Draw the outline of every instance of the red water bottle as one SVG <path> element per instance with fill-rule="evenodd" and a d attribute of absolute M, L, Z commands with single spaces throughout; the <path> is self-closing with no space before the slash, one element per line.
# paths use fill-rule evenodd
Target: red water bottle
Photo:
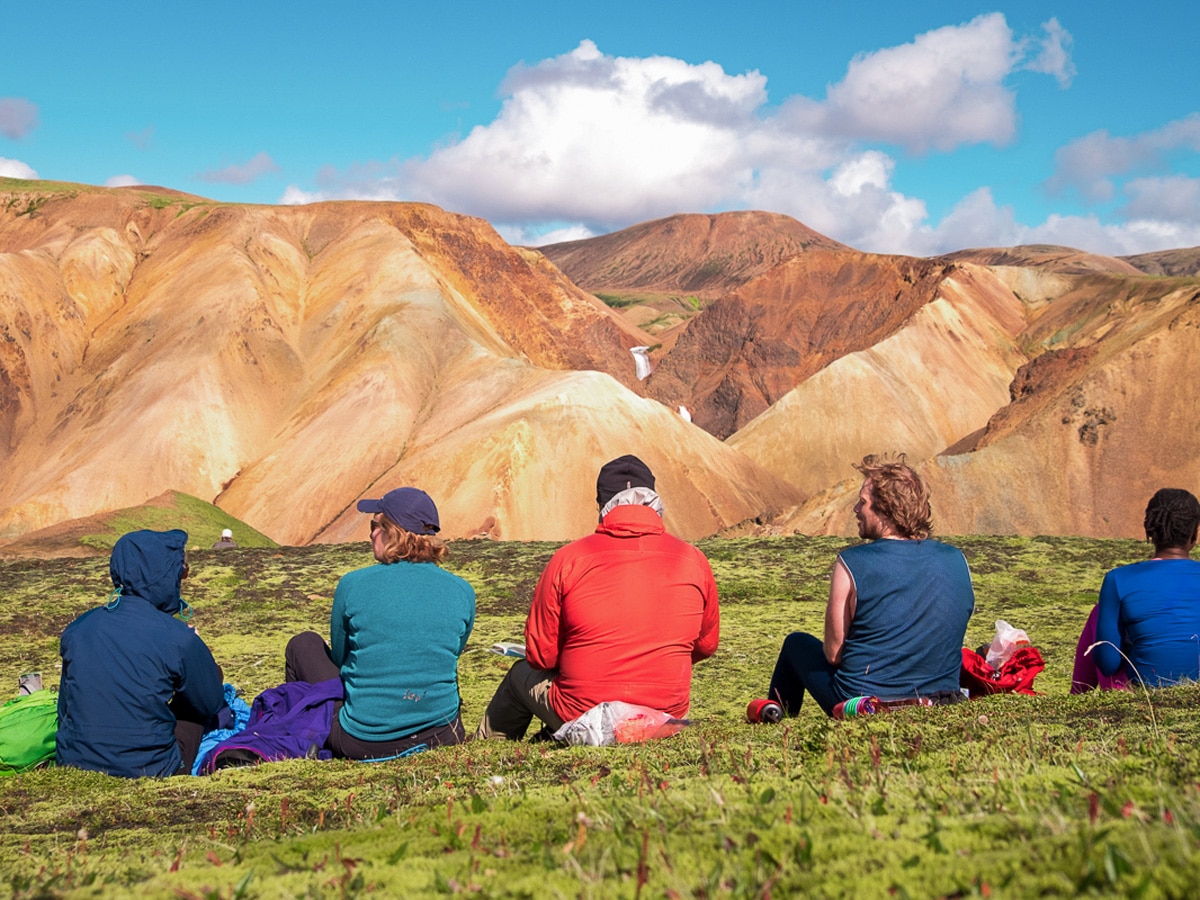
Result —
<path fill-rule="evenodd" d="M 746 715 L 748 721 L 755 724 L 766 723 L 778 723 L 783 717 L 783 709 L 778 702 L 768 699 L 755 699 L 750 702 L 747 708 Z"/>

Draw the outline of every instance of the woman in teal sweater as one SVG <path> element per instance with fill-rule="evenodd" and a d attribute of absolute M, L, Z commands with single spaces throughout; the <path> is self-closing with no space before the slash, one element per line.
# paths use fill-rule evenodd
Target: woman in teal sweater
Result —
<path fill-rule="evenodd" d="M 476 593 L 464 579 L 438 568 L 448 551 L 434 536 L 440 529 L 436 506 L 425 492 L 408 487 L 391 491 L 379 500 L 361 500 L 358 511 L 371 513 L 371 546 L 378 564 L 347 573 L 337 584 L 331 617 L 329 646 L 314 632 L 305 632 L 291 639 L 286 650 L 286 680 L 316 682 L 340 677 L 346 696 L 334 719 L 327 747 L 337 757 L 356 759 L 388 758 L 420 745 L 433 746 L 460 743 L 464 738 L 457 679 L 457 663 L 473 628 Z"/>

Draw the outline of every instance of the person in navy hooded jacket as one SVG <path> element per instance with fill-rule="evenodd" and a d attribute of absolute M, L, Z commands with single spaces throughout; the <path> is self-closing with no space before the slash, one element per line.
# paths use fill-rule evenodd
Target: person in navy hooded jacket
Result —
<path fill-rule="evenodd" d="M 64 630 L 60 642 L 62 673 L 58 703 L 57 764 L 127 777 L 166 776 L 189 773 L 205 727 L 224 705 L 222 674 L 210 651 L 193 628 L 174 616 L 190 608 L 180 597 L 181 580 L 188 574 L 185 553 L 187 533 L 179 529 L 165 532 L 139 531 L 122 535 L 113 548 L 109 567 L 114 589 L 106 604 L 82 614 Z"/>

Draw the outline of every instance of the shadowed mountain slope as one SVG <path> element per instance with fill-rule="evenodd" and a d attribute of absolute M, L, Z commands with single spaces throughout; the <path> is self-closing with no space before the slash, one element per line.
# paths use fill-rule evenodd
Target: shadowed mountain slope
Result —
<path fill-rule="evenodd" d="M 796 386 L 845 354 L 870 348 L 893 333 L 935 295 L 941 282 L 954 267 L 939 261 L 865 254 L 848 251 L 814 251 L 792 258 L 728 296 L 718 300 L 696 317 L 647 382 L 647 393 L 665 403 L 687 405 L 697 424 L 723 439 L 745 425 Z"/>
<path fill-rule="evenodd" d="M 1122 259 L 1089 253 L 1072 248 L 1053 245 L 1021 245 L 1010 248 L 985 248 L 967 249 L 946 254 L 939 258 L 954 262 L 968 262 L 995 267 L 1009 267 L 1032 268 L 1044 273 L 1051 272 L 1072 275 L 1083 275 L 1101 272 L 1131 275 L 1143 274 L 1141 270 Z"/>
<path fill-rule="evenodd" d="M 1025 323 L 1025 306 L 986 268 L 968 265 L 930 267 L 935 276 L 923 289 L 903 321 L 874 329 L 875 341 L 859 340 L 859 347 L 841 345 L 842 351 L 729 439 L 728 443 L 811 495 L 846 478 L 849 462 L 881 450 L 903 450 L 916 460 L 928 457 L 983 427 L 994 412 L 1008 401 L 1008 384 L 1025 358 L 1012 339 Z"/>
<path fill-rule="evenodd" d="M 485 222 L 417 204 L 346 202 L 297 207 L 227 206 L 171 192 L 3 181 L 0 187 L 0 534 L 9 538 L 68 518 L 135 505 L 168 489 L 203 497 L 283 543 L 344 538 L 366 518 L 352 512 L 355 500 L 413 481 L 428 489 L 445 511 L 443 534 L 452 538 L 481 530 L 507 538 L 569 539 L 590 525 L 589 501 L 580 509 L 544 506 L 543 497 L 586 496 L 600 462 L 620 453 L 646 451 L 666 483 L 689 481 L 688 497 L 667 498 L 668 524 L 691 538 L 802 498 L 798 492 L 655 404 L 638 399 L 629 348 L 646 339 L 535 256 L 513 250 Z M 581 419 L 571 407 L 589 404 L 597 413 Z M 526 460 L 526 446 L 545 448 Z"/>
<path fill-rule="evenodd" d="M 1123 260 L 1146 274 L 1164 276 L 1200 276 L 1200 247 L 1189 248 L 1161 251 L 1123 257 Z"/>
<path fill-rule="evenodd" d="M 769 530 L 853 534 L 851 508 L 858 485 L 851 464 L 868 452 L 902 451 L 927 472 L 937 488 L 936 509 L 942 532 L 1070 533 L 1103 536 L 1138 536 L 1144 504 L 1155 489 L 1170 483 L 1200 491 L 1200 379 L 1199 278 L 1146 276 L 1132 262 L 1173 272 L 1188 271 L 1191 250 L 1121 260 L 1055 245 L 965 250 L 932 259 L 876 256 L 845 249 L 808 249 L 712 301 L 659 356 L 645 393 L 670 405 L 688 405 L 695 421 L 810 497 L 802 506 L 767 526 Z M 684 240 L 657 249 L 660 259 L 685 257 L 694 243 Z M 648 289 L 653 280 L 623 282 L 628 290 Z M 594 258 L 591 271 L 604 271 L 604 258 Z"/>

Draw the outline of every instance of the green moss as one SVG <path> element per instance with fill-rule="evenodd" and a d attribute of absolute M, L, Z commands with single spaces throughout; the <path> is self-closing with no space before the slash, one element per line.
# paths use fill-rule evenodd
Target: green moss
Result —
<path fill-rule="evenodd" d="M 192 547 L 208 547 L 218 539 L 222 530 L 228 528 L 232 530 L 240 547 L 247 548 L 273 547 L 278 546 L 271 539 L 212 504 L 192 496 L 177 492 L 173 496 L 173 506 L 146 505 L 117 511 L 104 517 L 103 530 L 81 536 L 80 543 L 89 548 L 109 551 L 122 534 L 139 529 L 162 530 L 180 528 L 188 532 Z"/>
<path fill-rule="evenodd" d="M 530 743 L 469 743 L 383 764 L 296 761 L 202 778 L 127 782 L 92 773 L 50 769 L 0 781 L 0 875 L 15 897 L 431 896 L 448 893 L 535 897 L 896 896 L 1191 896 L 1200 877 L 1200 688 L 1069 696 L 1066 691 L 1077 632 L 1107 568 L 1145 556 L 1136 542 L 1056 538 L 963 537 L 979 603 L 966 637 L 969 645 L 989 641 L 996 617 L 1028 630 L 1048 662 L 1035 697 L 994 697 L 959 706 L 832 722 L 811 706 L 781 726 L 750 726 L 742 718 L 747 699 L 762 693 L 783 636 L 795 629 L 820 631 L 830 566 L 844 539 L 797 537 L 703 541 L 723 597 L 722 648 L 695 669 L 690 728 L 670 740 L 601 750 Z M 283 643 L 300 628 L 327 629 L 332 590 L 341 574 L 371 561 L 364 544 L 196 553 L 185 595 L 197 610 L 194 620 L 232 681 L 252 694 L 281 680 Z M 53 685 L 58 633 L 73 616 L 104 599 L 107 562 L 96 559 L 0 562 L 0 682 L 14 686 L 19 672 L 38 667 Z M 493 641 L 519 639 L 535 580 L 556 544 L 455 543 L 448 567 L 476 585 L 481 613 L 459 670 L 467 725 L 476 723 L 509 662 L 485 650 Z"/>

